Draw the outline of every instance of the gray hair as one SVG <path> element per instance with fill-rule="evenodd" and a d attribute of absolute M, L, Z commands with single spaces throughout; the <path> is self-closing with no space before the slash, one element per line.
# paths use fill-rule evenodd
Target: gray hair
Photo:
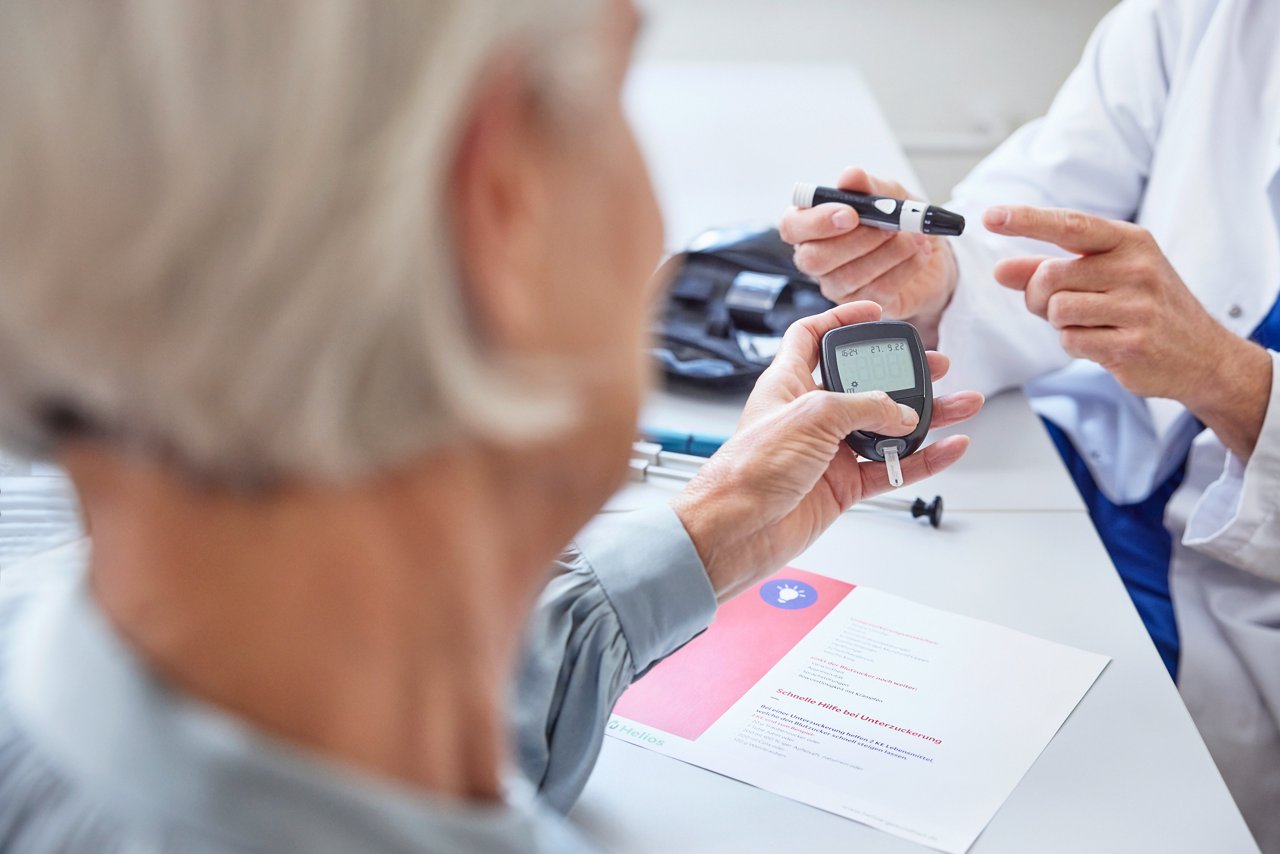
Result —
<path fill-rule="evenodd" d="M 568 400 L 544 383 L 534 392 L 480 347 L 459 289 L 445 208 L 446 170 L 456 145 L 467 97 L 494 52 L 555 23 L 571 26 L 600 0 L 200 0 L 0 0 L 0 444 L 32 457 L 52 455 L 64 438 L 85 430 L 171 458 L 211 478 L 346 477 L 380 468 L 468 433 L 495 436 L 512 421 L 535 433 L 565 422 Z"/>

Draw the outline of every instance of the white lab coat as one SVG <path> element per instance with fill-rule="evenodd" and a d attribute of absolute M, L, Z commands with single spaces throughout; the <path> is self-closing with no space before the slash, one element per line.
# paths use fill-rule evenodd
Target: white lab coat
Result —
<path fill-rule="evenodd" d="M 987 205 L 1008 202 L 1071 208 L 1138 223 L 1150 230 L 1180 275 L 1216 320 L 1243 337 L 1249 335 L 1275 302 L 1280 285 L 1280 4 L 1272 0 L 1125 0 L 1104 19 L 1045 117 L 1019 130 L 960 185 L 950 206 L 972 217 L 969 232 L 954 243 L 961 273 L 957 292 L 942 322 L 939 347 L 954 359 L 947 387 L 992 390 L 1025 384 L 1036 408 L 1063 427 L 1086 459 L 1102 492 L 1119 503 L 1141 500 L 1177 466 L 1196 427 L 1180 404 L 1131 396 L 1098 365 L 1066 356 L 1052 327 L 1027 312 L 1021 294 L 996 285 L 990 272 L 996 259 L 1015 254 L 1063 254 L 1040 243 L 997 237 L 981 228 L 978 218 Z M 1178 688 L 1263 850 L 1280 853 L 1280 382 L 1275 382 L 1262 434 L 1247 464 L 1236 458 L 1209 432 L 1195 439 L 1184 484 L 1169 505 L 1165 521 L 1175 540 L 1170 584 L 1181 641 Z M 1274 376 L 1280 377 L 1280 355 L 1273 353 Z"/>

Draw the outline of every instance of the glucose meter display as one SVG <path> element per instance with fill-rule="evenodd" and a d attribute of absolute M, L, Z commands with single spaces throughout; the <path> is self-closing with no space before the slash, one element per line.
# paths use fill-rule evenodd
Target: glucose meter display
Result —
<path fill-rule="evenodd" d="M 839 347 L 836 351 L 836 362 L 840 381 L 845 391 L 850 393 L 876 391 L 894 392 L 912 388 L 917 385 L 914 362 L 906 339 L 882 339 L 860 342 Z"/>

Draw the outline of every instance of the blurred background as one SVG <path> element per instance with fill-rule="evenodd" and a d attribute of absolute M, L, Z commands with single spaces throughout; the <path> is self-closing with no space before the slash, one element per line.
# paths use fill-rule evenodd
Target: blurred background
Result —
<path fill-rule="evenodd" d="M 668 248 L 675 250 L 707 226 L 771 221 L 782 211 L 795 180 L 833 181 L 841 165 L 862 165 L 911 185 L 915 176 L 930 199 L 943 202 L 966 172 L 1018 126 L 1044 113 L 1059 85 L 1074 66 L 1092 29 L 1114 0 L 726 0 L 637 0 L 648 20 L 635 57 L 642 66 L 690 63 L 737 66 L 719 83 L 705 81 L 687 104 L 666 78 L 652 76 L 632 106 L 651 158 L 656 154 L 664 167 L 655 174 L 668 219 Z M 79 533 L 74 498 L 58 469 L 0 454 L 0 566 Z M 834 139 L 797 139 L 797 135 L 823 135 L 822 106 L 860 75 L 885 117 L 867 116 L 868 137 L 877 156 L 862 163 L 868 145 Z M 714 162 L 690 158 L 681 149 L 705 150 L 708 129 L 738 135 L 750 126 L 758 139 Z M 841 116 L 827 133 L 847 136 L 874 105 L 864 90 L 831 107 Z M 839 66 L 843 74 L 830 80 L 825 91 L 794 92 L 816 65 Z M 704 115 L 696 99 L 718 91 L 734 95 Z M 906 164 L 895 149 L 886 154 L 884 119 L 906 153 Z M 759 115 L 739 116 L 743 88 L 760 95 L 750 102 Z M 788 73 L 786 66 L 809 66 L 810 72 Z M 672 81 L 688 80 L 687 70 L 675 72 Z"/>
<path fill-rule="evenodd" d="M 780 63 L 847 62 L 864 75 L 931 200 L 943 201 L 968 170 L 1021 124 L 1042 114 L 1077 60 L 1092 29 L 1115 3 L 1110 0 L 786 0 L 638 0 L 648 18 L 637 58 L 642 61 L 776 62 Z"/>

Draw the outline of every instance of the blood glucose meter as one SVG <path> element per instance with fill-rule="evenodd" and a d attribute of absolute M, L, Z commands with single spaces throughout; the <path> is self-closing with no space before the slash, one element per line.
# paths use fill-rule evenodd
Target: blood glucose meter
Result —
<path fill-rule="evenodd" d="M 897 403 L 914 408 L 919 415 L 919 424 L 905 437 L 885 436 L 871 432 L 855 431 L 844 440 L 858 455 L 871 460 L 887 462 L 890 484 L 896 487 L 903 484 L 899 460 L 918 450 L 931 425 L 933 399 L 932 382 L 924 347 L 917 331 L 911 324 L 900 321 L 876 321 L 849 325 L 827 332 L 822 338 L 820 367 L 823 384 L 828 391 L 850 393 L 883 390 Z"/>

